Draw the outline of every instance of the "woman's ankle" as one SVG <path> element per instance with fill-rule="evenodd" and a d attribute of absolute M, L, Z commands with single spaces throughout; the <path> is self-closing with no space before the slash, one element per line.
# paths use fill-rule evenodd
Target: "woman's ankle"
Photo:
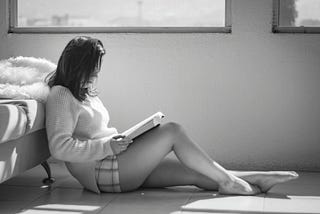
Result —
<path fill-rule="evenodd" d="M 216 171 L 216 177 L 215 181 L 220 185 L 227 185 L 233 182 L 234 182 L 235 178 L 236 177 L 229 172 L 216 162 L 214 160 L 213 164 Z"/>
<path fill-rule="evenodd" d="M 216 182 L 217 182 L 219 186 L 226 186 L 230 185 L 235 182 L 235 176 L 234 176 L 231 174 L 225 173 L 227 174 L 221 175 L 222 176 L 218 178 Z"/>

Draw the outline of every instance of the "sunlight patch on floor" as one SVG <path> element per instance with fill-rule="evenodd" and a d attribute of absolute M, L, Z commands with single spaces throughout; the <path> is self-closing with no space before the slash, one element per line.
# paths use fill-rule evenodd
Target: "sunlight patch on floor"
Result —
<path fill-rule="evenodd" d="M 93 211 L 98 209 L 101 207 L 99 206 L 80 205 L 64 204 L 46 204 L 44 205 L 36 206 L 30 209 L 25 210 L 22 212 L 20 213 L 27 214 L 32 213 L 36 214 L 45 213 L 61 213 L 76 214 L 80 214 L 85 213 L 89 211 Z"/>

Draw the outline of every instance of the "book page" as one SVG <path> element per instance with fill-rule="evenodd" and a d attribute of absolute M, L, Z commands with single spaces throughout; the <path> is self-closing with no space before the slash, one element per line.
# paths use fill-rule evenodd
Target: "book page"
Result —
<path fill-rule="evenodd" d="M 133 139 L 147 131 L 151 129 L 160 124 L 162 119 L 164 116 L 164 114 L 160 112 L 157 112 L 144 120 L 140 122 L 134 126 L 127 130 L 122 133 L 121 134 L 132 139 Z"/>

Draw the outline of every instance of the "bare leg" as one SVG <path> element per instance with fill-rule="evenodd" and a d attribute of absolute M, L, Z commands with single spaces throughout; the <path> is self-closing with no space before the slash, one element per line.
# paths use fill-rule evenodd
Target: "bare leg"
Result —
<path fill-rule="evenodd" d="M 126 151 L 118 155 L 120 179 L 120 183 L 122 191 L 129 191 L 134 190 L 141 186 L 145 180 L 161 161 L 169 152 L 173 151 L 181 162 L 189 168 L 201 174 L 206 176 L 219 184 L 219 191 L 224 194 L 235 194 L 250 195 L 260 193 L 258 188 L 231 174 L 221 166 L 210 158 L 197 144 L 193 143 L 183 130 L 182 127 L 175 123 L 168 123 L 148 132 L 136 139 L 134 143 L 130 145 Z"/>
<path fill-rule="evenodd" d="M 178 159 L 164 158 L 161 162 L 152 172 L 145 181 L 142 186 L 145 187 L 166 187 L 171 186 L 190 185 L 194 185 L 202 189 L 216 191 L 219 187 L 217 183 L 211 179 L 188 168 L 181 164 Z M 291 180 L 297 178 L 297 174 L 295 172 L 285 171 L 272 171 L 268 172 L 262 171 L 233 171 L 229 170 L 229 172 L 238 177 L 252 184 L 259 186 L 262 192 L 266 192 L 271 189 L 274 185 Z"/>
<path fill-rule="evenodd" d="M 219 187 L 218 183 L 207 177 L 195 171 L 188 168 L 182 164 L 179 160 L 175 159 L 168 158 L 164 158 L 161 162 L 151 173 L 146 179 L 142 185 L 142 187 L 147 188 L 158 188 L 174 186 L 194 185 L 200 188 L 207 190 L 217 191 Z"/>

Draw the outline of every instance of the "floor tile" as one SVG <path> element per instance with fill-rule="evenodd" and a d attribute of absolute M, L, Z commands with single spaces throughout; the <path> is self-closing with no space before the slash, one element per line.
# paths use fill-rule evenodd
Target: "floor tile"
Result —
<path fill-rule="evenodd" d="M 180 211 L 182 212 L 178 214 L 217 214 L 219 213 L 212 212 L 208 213 L 210 212 L 201 212 L 187 211 Z"/>
<path fill-rule="evenodd" d="M 264 207 L 264 211 L 267 213 L 271 212 L 274 213 L 310 213 L 308 214 L 316 213 L 320 213 L 320 185 L 316 183 L 320 182 L 313 178 L 318 178 L 319 176 L 313 173 L 309 173 L 304 176 L 301 184 L 297 182 L 290 182 L 283 184 L 279 184 L 274 187 L 266 194 Z M 307 181 L 310 180 L 310 182 Z"/>
<path fill-rule="evenodd" d="M 319 196 L 320 198 L 320 185 L 309 185 L 289 183 L 287 184 L 279 184 L 275 186 L 268 192 L 267 197 L 271 194 L 287 195 L 296 196 Z"/>
<path fill-rule="evenodd" d="M 183 211 L 179 214 L 263 214 L 260 212 L 255 213 L 253 212 L 211 212 L 213 211 L 207 212 L 199 212 L 187 211 Z"/>
<path fill-rule="evenodd" d="M 28 202 L 24 201 L 0 201 L 0 213 L 3 214 L 11 214 L 19 212 Z"/>
<path fill-rule="evenodd" d="M 269 196 L 265 198 L 264 207 L 264 212 L 267 213 L 279 213 L 284 214 L 288 213 L 293 214 L 297 213 L 298 214 L 308 213 L 309 214 L 319 214 L 320 212 L 320 197 L 318 196 L 290 196 L 275 194 L 273 195 L 269 195 Z"/>
<path fill-rule="evenodd" d="M 6 181 L 1 184 L 2 185 L 28 186 L 41 187 L 45 187 L 46 185 L 42 183 L 42 180 L 47 177 L 47 175 L 44 169 L 41 165 L 39 165 L 25 172 Z M 77 188 L 83 188 L 79 182 L 73 177 L 71 175 L 68 171 L 64 164 L 65 163 L 60 162 L 58 163 L 51 163 L 50 166 L 52 173 L 52 175 L 55 180 L 55 182 L 51 185 L 52 189 L 54 187 Z"/>
<path fill-rule="evenodd" d="M 165 189 L 141 189 L 133 192 L 127 193 L 122 193 L 118 194 L 118 197 L 114 199 L 111 203 L 106 206 L 101 213 L 114 214 L 136 213 L 143 214 L 162 214 L 166 213 L 171 214 L 179 214 L 182 205 L 186 203 L 191 194 L 190 192 L 186 192 L 177 190 L 168 189 L 164 188 Z"/>
<path fill-rule="evenodd" d="M 18 186 L 16 185 L 25 186 L 33 186 L 38 187 L 43 185 L 42 180 L 47 177 L 47 175 L 44 169 L 39 165 L 35 167 L 10 179 L 2 183 L 1 185 L 13 185 Z"/>
<path fill-rule="evenodd" d="M 215 192 L 202 190 L 193 186 L 179 186 L 167 188 L 151 189 L 140 189 L 134 192 L 113 194 L 108 193 L 104 193 L 100 195 L 84 190 L 82 186 L 70 174 L 63 163 L 50 163 L 53 176 L 57 181 L 51 186 L 44 186 L 41 180 L 47 176 L 42 166 L 38 166 L 19 175 L 1 184 L 0 185 L 0 214 L 16 213 L 20 211 L 24 214 L 53 213 L 74 214 L 99 213 L 116 214 L 137 213 L 142 214 L 147 213 L 155 214 L 159 213 L 170 214 L 210 214 L 227 213 L 231 214 L 256 213 L 262 213 L 271 214 L 320 213 L 320 173 L 310 173 L 300 172 L 300 179 L 277 185 L 266 195 L 252 196 L 221 196 Z"/>
<path fill-rule="evenodd" d="M 0 187 L 0 201 L 25 201 L 30 202 L 34 200 L 44 194 L 51 191 L 51 189 L 47 188 L 36 187 L 20 186 L 7 186 L 3 185 L 1 186 Z"/>
<path fill-rule="evenodd" d="M 199 213 L 203 212 L 218 213 L 244 213 L 248 212 L 253 213 L 258 213 L 262 212 L 263 208 L 264 195 L 263 194 L 256 196 L 228 196 L 220 195 L 215 192 L 206 192 L 208 193 L 202 192 L 204 193 L 194 193 L 186 205 L 182 207 L 183 214 L 190 212 L 194 213 L 198 212 Z"/>
<path fill-rule="evenodd" d="M 70 177 L 59 180 L 54 186 L 56 187 L 63 188 L 70 188 L 83 189 L 83 186 L 74 178 L 70 175 Z"/>
<path fill-rule="evenodd" d="M 178 214 L 245 214 L 242 212 L 226 212 L 228 213 L 222 212 L 199 212 L 183 211 L 180 213 Z M 171 212 L 170 214 L 172 214 Z M 250 214 L 252 214 L 251 212 Z"/>
<path fill-rule="evenodd" d="M 320 185 L 320 173 L 318 172 L 298 172 L 299 176 L 299 178 L 288 182 L 288 184 L 292 184 L 307 185 Z"/>
<path fill-rule="evenodd" d="M 20 212 L 24 214 L 29 213 L 51 213 L 83 213 L 81 214 L 90 213 L 98 213 L 112 200 L 116 197 L 116 194 L 107 194 L 109 193 L 102 194 L 98 194 L 90 192 L 86 190 L 80 189 L 55 188 L 52 192 L 46 194 L 29 204 Z"/>
<path fill-rule="evenodd" d="M 22 185 L 35 186 L 39 186 L 43 185 L 42 180 L 45 178 L 47 178 L 47 174 L 44 169 L 41 165 L 38 165 L 33 168 L 26 171 L 2 183 L 2 185 Z M 58 163 L 50 164 L 51 172 L 53 177 L 57 180 L 59 180 L 63 178 L 69 177 L 70 175 L 66 170 L 64 165 L 61 161 L 61 163 Z"/>

